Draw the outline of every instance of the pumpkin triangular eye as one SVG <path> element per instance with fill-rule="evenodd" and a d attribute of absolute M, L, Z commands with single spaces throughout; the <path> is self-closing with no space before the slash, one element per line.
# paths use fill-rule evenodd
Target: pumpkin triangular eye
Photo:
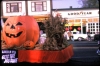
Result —
<path fill-rule="evenodd" d="M 7 23 L 6 26 L 9 26 L 11 24 Z"/>
<path fill-rule="evenodd" d="M 23 24 L 19 22 L 15 25 L 21 25 Z"/>

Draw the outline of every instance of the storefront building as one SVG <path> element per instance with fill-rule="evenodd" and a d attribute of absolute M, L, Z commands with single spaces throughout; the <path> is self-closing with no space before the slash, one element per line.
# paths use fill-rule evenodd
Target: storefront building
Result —
<path fill-rule="evenodd" d="M 18 0 L 14 1 L 10 1 L 7 0 L 3 1 L 2 1 L 1 5 L 2 3 L 2 13 L 1 18 L 7 18 L 11 16 L 21 16 L 25 15 L 34 16 L 32 17 L 36 18 L 37 21 L 42 21 L 49 16 L 47 15 L 50 14 L 50 1 L 48 0 L 49 1 L 45 0 L 41 1 L 42 0 L 38 1 L 40 0 L 36 1 L 31 0 L 27 1 L 16 1 Z M 39 18 L 41 19 L 38 19 Z"/>
<path fill-rule="evenodd" d="M 89 29 L 91 33 L 94 34 L 97 32 L 99 32 L 100 31 L 99 27 L 100 29 L 99 16 L 99 8 L 73 8 L 71 9 L 53 9 L 53 13 L 54 15 L 55 11 L 62 15 L 62 18 L 64 18 L 68 20 L 68 24 L 65 25 L 68 26 L 81 26 L 81 33 L 83 34 L 87 32 Z"/>
<path fill-rule="evenodd" d="M 19 16 L 26 15 L 33 16 L 36 20 L 38 22 L 42 22 L 47 18 L 48 18 L 51 11 L 50 6 L 50 1 L 48 0 L 38 1 L 40 0 L 36 1 L 30 1 L 32 0 L 28 1 L 8 1 L 4 0 L 6 1 L 2 1 L 2 9 L 1 13 L 2 11 L 1 19 L 2 17 L 5 23 L 6 18 L 10 17 L 11 16 Z M 72 26 L 70 25 L 75 26 L 80 26 L 82 27 L 78 29 L 81 30 L 81 33 L 85 33 L 89 30 L 93 33 L 95 33 L 99 31 L 100 31 L 99 18 L 99 8 L 70 8 L 72 9 L 69 8 L 65 9 L 52 9 L 53 16 L 55 13 L 59 13 L 63 16 L 61 17 L 67 19 L 69 23 L 65 25 L 68 26 Z"/>

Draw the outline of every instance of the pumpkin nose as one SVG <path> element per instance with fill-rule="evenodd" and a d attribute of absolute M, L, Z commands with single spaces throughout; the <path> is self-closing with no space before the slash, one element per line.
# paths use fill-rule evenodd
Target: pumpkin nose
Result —
<path fill-rule="evenodd" d="M 30 43 L 27 44 L 30 45 Z"/>
<path fill-rule="evenodd" d="M 15 29 L 14 24 L 13 26 L 12 24 L 11 29 Z"/>

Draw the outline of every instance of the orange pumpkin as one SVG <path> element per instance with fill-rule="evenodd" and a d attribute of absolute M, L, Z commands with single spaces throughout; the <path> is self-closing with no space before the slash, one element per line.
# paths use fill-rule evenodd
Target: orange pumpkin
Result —
<path fill-rule="evenodd" d="M 13 17 L 9 17 L 6 21 L 4 25 L 3 32 L 3 38 L 6 43 L 10 49 L 12 47 L 17 47 L 21 46 L 24 42 L 28 40 L 33 41 L 34 46 L 38 40 L 39 36 L 39 27 L 37 23 L 33 17 L 31 16 L 15 16 Z"/>
<path fill-rule="evenodd" d="M 32 41 L 26 41 L 23 45 L 24 48 L 27 49 L 33 49 L 34 47 L 34 45 Z"/>

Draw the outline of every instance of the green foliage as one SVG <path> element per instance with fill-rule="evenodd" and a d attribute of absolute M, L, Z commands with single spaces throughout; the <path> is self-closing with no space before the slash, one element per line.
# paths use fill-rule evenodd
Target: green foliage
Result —
<path fill-rule="evenodd" d="M 79 3 L 83 3 L 81 4 L 82 6 L 82 8 L 92 8 L 99 7 L 99 3 L 98 0 L 79 0 Z"/>

